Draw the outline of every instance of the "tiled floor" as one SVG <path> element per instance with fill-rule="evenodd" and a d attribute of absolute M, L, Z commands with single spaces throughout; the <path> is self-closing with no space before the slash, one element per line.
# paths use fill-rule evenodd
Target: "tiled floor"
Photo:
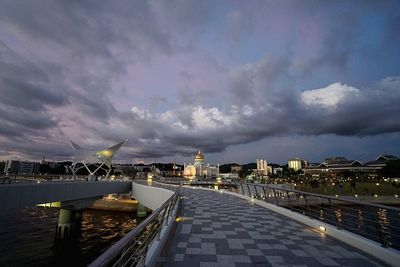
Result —
<path fill-rule="evenodd" d="M 201 266 L 329 266 L 385 266 L 379 261 L 358 250 L 299 223 L 249 202 L 230 195 L 199 189 L 185 189 L 181 191 L 184 197 L 183 212 L 184 221 L 179 222 L 169 250 L 164 266 L 186 266 L 190 267 Z"/>

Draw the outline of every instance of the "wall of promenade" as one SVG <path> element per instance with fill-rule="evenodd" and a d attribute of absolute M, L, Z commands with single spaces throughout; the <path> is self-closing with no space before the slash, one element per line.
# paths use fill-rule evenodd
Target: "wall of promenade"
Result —
<path fill-rule="evenodd" d="M 127 193 L 131 191 L 131 182 L 127 181 L 81 181 L 79 182 L 55 182 L 37 183 L 15 184 L 8 184 L 0 185 L 0 209 L 19 209 L 28 206 L 33 206 L 38 204 L 62 201 L 69 201 L 88 198 L 98 197 L 109 194 L 116 193 Z"/>
<path fill-rule="evenodd" d="M 139 201 L 139 203 L 153 210 L 157 209 L 158 208 L 166 202 L 174 193 L 173 191 L 165 189 L 158 187 L 153 187 L 133 182 L 132 185 L 132 197 Z"/>

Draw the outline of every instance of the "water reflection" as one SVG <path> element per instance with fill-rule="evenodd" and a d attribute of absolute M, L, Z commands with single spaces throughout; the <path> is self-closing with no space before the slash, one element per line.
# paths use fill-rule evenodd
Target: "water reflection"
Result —
<path fill-rule="evenodd" d="M 0 251 L 2 252 L 0 256 L 0 266 L 85 266 L 93 260 L 104 251 L 112 244 L 116 242 L 139 223 L 136 218 L 136 213 L 99 211 L 95 210 L 86 210 L 83 212 L 80 236 L 75 241 L 68 245 L 62 244 L 55 245 L 54 241 L 56 228 L 59 214 L 59 210 L 55 209 L 45 209 L 41 207 L 32 207 L 17 211 L 3 212 L 0 216 Z"/>
<path fill-rule="evenodd" d="M 377 212 L 378 218 L 378 222 L 377 220 L 378 225 L 378 229 L 382 244 L 385 246 L 389 246 L 391 245 L 390 238 L 390 232 L 389 225 L 390 227 L 389 221 L 387 215 L 387 210 L 382 208 L 379 208 Z"/>

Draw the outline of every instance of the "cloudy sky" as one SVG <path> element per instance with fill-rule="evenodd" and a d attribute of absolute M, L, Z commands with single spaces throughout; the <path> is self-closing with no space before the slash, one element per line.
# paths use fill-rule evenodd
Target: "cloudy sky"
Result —
<path fill-rule="evenodd" d="M 211 163 L 250 162 L 262 157 L 271 162 L 283 163 L 296 155 L 316 163 L 328 156 L 340 156 L 367 161 L 382 153 L 400 154 L 400 1 L 203 1 L 196 0 L 102 1 L 4 1 L 0 3 L 0 159 L 13 158 L 40 159 L 44 156 L 49 159 L 62 160 L 73 156 L 68 139 L 88 148 L 101 148 L 128 138 L 128 144 L 122 149 L 118 159 L 129 162 L 189 162 L 194 151 L 201 149 Z"/>

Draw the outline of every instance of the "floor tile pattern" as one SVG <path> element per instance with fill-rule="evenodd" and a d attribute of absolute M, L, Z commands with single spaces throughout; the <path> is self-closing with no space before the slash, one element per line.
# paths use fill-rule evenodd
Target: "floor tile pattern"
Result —
<path fill-rule="evenodd" d="M 242 199 L 227 194 L 199 189 L 191 189 L 185 188 L 181 190 L 184 197 L 183 202 L 183 221 L 179 222 L 165 261 L 164 266 L 178 266 L 192 267 L 201 266 L 208 267 L 219 266 L 223 267 L 238 266 L 358 266 L 386 266 L 376 259 L 356 249 L 323 234 L 309 227 Z"/>

